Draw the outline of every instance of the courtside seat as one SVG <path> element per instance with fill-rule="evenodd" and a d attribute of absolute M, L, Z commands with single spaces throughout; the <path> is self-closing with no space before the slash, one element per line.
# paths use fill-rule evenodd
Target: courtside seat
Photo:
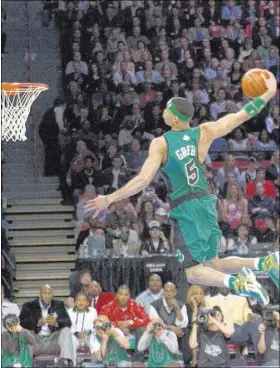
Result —
<path fill-rule="evenodd" d="M 33 367 L 43 368 L 51 366 L 55 366 L 55 360 L 59 361 L 59 357 L 56 355 L 41 354 L 33 358 Z"/>

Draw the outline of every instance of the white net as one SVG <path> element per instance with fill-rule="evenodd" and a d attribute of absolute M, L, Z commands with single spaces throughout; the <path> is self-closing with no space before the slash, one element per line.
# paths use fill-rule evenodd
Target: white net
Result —
<path fill-rule="evenodd" d="M 2 84 L 1 99 L 1 121 L 2 125 L 1 136 L 2 140 L 10 141 L 9 140 L 15 141 L 19 140 L 24 141 L 27 139 L 26 134 L 26 122 L 28 118 L 32 104 L 42 91 L 48 89 L 48 86 L 34 83 L 30 85 L 23 83 L 15 83 L 13 84 L 6 84 L 7 87 L 4 87 L 5 84 Z"/>

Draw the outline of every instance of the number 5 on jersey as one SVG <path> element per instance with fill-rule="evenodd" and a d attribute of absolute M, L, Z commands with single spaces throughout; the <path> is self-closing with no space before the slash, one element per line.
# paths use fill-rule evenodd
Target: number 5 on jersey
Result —
<path fill-rule="evenodd" d="M 185 163 L 185 168 L 187 181 L 190 186 L 192 186 L 196 184 L 199 178 L 199 172 L 197 167 L 196 166 L 194 159 L 193 159 L 186 164 Z"/>

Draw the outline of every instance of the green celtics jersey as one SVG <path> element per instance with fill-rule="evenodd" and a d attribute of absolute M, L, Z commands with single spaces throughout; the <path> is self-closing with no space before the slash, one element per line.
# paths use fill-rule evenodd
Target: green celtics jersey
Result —
<path fill-rule="evenodd" d="M 186 194 L 198 192 L 207 189 L 207 183 L 205 175 L 204 166 L 198 162 L 198 147 L 200 132 L 200 128 L 192 128 L 182 131 L 167 131 L 164 135 L 168 145 L 168 149 L 167 162 L 163 169 L 169 180 L 172 192 L 170 196 L 172 200 L 176 199 Z"/>

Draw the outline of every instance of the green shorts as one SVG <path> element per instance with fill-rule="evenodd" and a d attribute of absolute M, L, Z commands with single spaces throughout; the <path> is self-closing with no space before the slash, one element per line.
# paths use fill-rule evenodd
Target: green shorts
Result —
<path fill-rule="evenodd" d="M 191 199 L 180 204 L 169 212 L 169 217 L 175 220 L 174 243 L 179 256 L 178 258 L 186 267 L 190 267 L 192 265 L 191 261 L 199 263 L 215 258 L 218 254 L 221 237 L 221 232 L 217 220 L 216 202 L 217 198 L 211 195 L 206 196 L 198 199 Z"/>

